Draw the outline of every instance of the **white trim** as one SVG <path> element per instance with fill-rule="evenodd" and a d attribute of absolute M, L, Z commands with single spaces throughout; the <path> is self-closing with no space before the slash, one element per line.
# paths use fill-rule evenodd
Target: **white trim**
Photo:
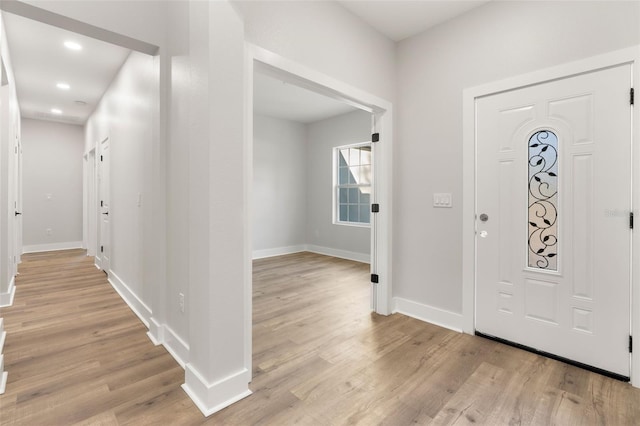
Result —
<path fill-rule="evenodd" d="M 42 244 L 23 246 L 23 254 L 30 253 L 45 252 L 63 250 L 75 249 L 79 249 L 83 248 L 83 241 L 74 241 L 72 242 L 66 242 L 52 243 Z"/>
<path fill-rule="evenodd" d="M 4 322 L 3 318 L 0 318 L 0 395 L 5 392 L 8 373 L 4 371 L 4 359 L 3 352 L 4 344 L 6 336 L 6 332 L 4 330 Z"/>
<path fill-rule="evenodd" d="M 4 393 L 6 389 L 7 377 L 8 379 L 8 373 L 1 370 L 0 369 L 1 374 L 0 379 L 0 395 L 4 394 Z M 4 356 L 0 355 L 0 364 L 2 364 L 3 360 L 2 362 L 3 357 Z"/>
<path fill-rule="evenodd" d="M 7 307 L 12 306 L 14 300 L 16 288 L 15 285 L 15 276 L 10 280 L 7 292 L 3 293 L 0 293 L 0 307 Z"/>
<path fill-rule="evenodd" d="M 393 297 L 394 307 L 393 313 L 400 313 L 407 316 L 442 327 L 458 332 L 462 332 L 463 318 L 462 314 L 452 312 L 398 297 Z"/>
<path fill-rule="evenodd" d="M 463 265 L 463 331 L 472 334 L 475 330 L 475 302 L 476 258 L 475 246 L 476 220 L 475 178 L 476 170 L 475 111 L 476 98 L 536 84 L 542 83 L 624 64 L 633 64 L 633 82 L 640 81 L 640 67 L 635 66 L 640 59 L 640 46 L 619 50 L 542 70 L 463 90 Z M 631 322 L 631 331 L 640 330 L 640 256 L 636 255 L 640 248 L 640 232 L 634 232 L 632 236 L 632 245 Z M 632 111 L 633 116 L 632 145 L 634 166 L 640 164 L 640 116 L 640 108 L 636 105 Z M 631 382 L 634 387 L 640 387 L 640 350 L 634 350 L 631 356 Z M 633 205 L 635 211 L 640 200 L 640 166 L 632 169 Z"/>
<path fill-rule="evenodd" d="M 156 321 L 155 317 L 151 317 L 149 321 L 149 325 L 147 335 L 154 345 L 157 346 L 163 344 L 164 340 L 164 326 Z"/>
<path fill-rule="evenodd" d="M 209 384 L 191 364 L 187 364 L 185 368 L 185 382 L 182 386 L 183 389 L 201 411 L 205 417 L 207 417 L 252 394 L 247 388 L 247 384 L 250 380 L 250 370 L 244 369 L 214 383 Z"/>
<path fill-rule="evenodd" d="M 147 335 L 155 346 L 162 345 L 172 356 L 184 370 L 189 358 L 189 345 L 176 334 L 167 324 L 160 325 L 155 318 L 151 317 L 149 322 L 150 326 Z"/>
<path fill-rule="evenodd" d="M 308 252 L 330 256 L 354 261 L 359 262 L 370 264 L 371 260 L 371 255 L 369 254 L 355 252 L 314 245 L 308 245 L 307 250 Z"/>
<path fill-rule="evenodd" d="M 335 257 L 358 262 L 370 264 L 371 259 L 371 255 L 366 253 L 362 253 L 315 245 L 303 244 L 305 245 L 300 245 L 253 251 L 253 260 L 298 253 L 303 252 L 308 252 Z"/>
<path fill-rule="evenodd" d="M 190 349 L 189 345 L 174 332 L 170 327 L 165 324 L 163 328 L 164 329 L 163 334 L 164 338 L 162 343 L 165 348 L 181 366 L 184 370 L 189 359 L 189 353 Z"/>
<path fill-rule="evenodd" d="M 252 258 L 254 259 L 259 259 L 290 254 L 292 254 L 307 251 L 307 247 L 306 243 L 301 245 L 297 245 L 284 247 L 273 248 L 269 249 L 254 250 Z"/>
<path fill-rule="evenodd" d="M 113 271 L 108 271 L 108 281 L 129 307 L 138 317 L 149 330 L 149 320 L 152 314 L 151 309 L 141 300 L 137 296 Z"/>

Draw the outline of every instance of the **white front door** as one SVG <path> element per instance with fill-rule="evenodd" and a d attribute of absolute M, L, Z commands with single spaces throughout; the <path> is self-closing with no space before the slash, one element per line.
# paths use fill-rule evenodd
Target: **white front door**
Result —
<path fill-rule="evenodd" d="M 108 273 L 110 269 L 110 188 L 109 159 L 110 157 L 109 142 L 108 138 L 101 142 L 100 149 L 99 169 L 100 215 L 100 237 L 99 248 L 100 266 L 102 270 Z"/>
<path fill-rule="evenodd" d="M 629 98 L 632 71 L 630 65 L 622 65 L 476 99 L 477 207 L 476 331 L 481 332 L 623 376 L 629 377 L 630 289 L 631 232 L 629 222 L 631 210 L 631 109 Z"/>

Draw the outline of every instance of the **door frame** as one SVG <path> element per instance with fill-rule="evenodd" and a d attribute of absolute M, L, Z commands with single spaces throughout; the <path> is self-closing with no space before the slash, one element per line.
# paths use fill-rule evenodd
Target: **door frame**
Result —
<path fill-rule="evenodd" d="M 83 232 L 84 247 L 87 251 L 87 256 L 96 256 L 97 238 L 97 227 L 96 223 L 97 211 L 96 162 L 96 148 L 92 147 L 84 156 L 84 197 L 83 201 L 84 209 L 84 234 Z"/>
<path fill-rule="evenodd" d="M 640 59 L 640 45 L 610 52 L 600 55 L 470 88 L 463 90 L 463 260 L 463 331 L 472 335 L 475 331 L 476 249 L 476 160 L 475 107 L 477 98 L 595 71 L 624 64 L 631 64 L 632 68 L 631 82 L 633 87 L 640 79 L 640 70 L 637 64 Z M 631 264 L 630 330 L 633 336 L 635 330 L 640 330 L 640 257 L 634 254 L 640 246 L 640 233 L 637 229 L 632 235 L 631 251 L 632 255 Z M 640 108 L 636 106 L 631 109 L 632 119 L 632 150 L 633 154 L 632 165 L 632 206 L 634 213 L 640 196 L 640 165 L 640 141 L 637 136 L 640 131 Z M 640 387 L 640 349 L 637 345 L 631 356 L 631 384 L 635 387 Z"/>
<path fill-rule="evenodd" d="M 246 208 L 244 249 L 245 253 L 245 268 L 244 276 L 246 301 L 245 306 L 245 330 L 246 342 L 245 365 L 252 366 L 252 248 L 253 234 L 252 213 L 254 208 L 252 200 L 253 190 L 253 87 L 254 66 L 271 75 L 296 85 L 343 102 L 372 113 L 372 133 L 380 133 L 380 141 L 376 143 L 374 176 L 375 192 L 372 202 L 380 204 L 380 212 L 372 216 L 371 233 L 371 272 L 379 275 L 379 283 L 372 287 L 371 296 L 372 310 L 381 315 L 389 315 L 392 311 L 392 253 L 391 246 L 392 206 L 392 192 L 393 112 L 392 103 L 298 63 L 250 43 L 245 43 L 245 124 L 244 148 L 245 156 L 243 175 L 244 179 L 244 200 Z"/>
<path fill-rule="evenodd" d="M 96 267 L 110 275 L 111 254 L 110 250 L 111 230 L 111 224 L 112 216 L 109 217 L 109 227 L 107 244 L 109 252 L 107 258 L 109 263 L 105 266 L 104 257 L 104 253 L 98 249 L 103 242 L 102 227 L 102 211 L 97 205 L 97 201 L 103 198 L 103 183 L 104 177 L 102 161 L 97 159 L 103 155 L 103 144 L 107 143 L 110 148 L 111 143 L 110 134 L 99 140 L 95 148 L 96 180 L 96 195 L 95 218 L 96 222 L 95 259 Z M 109 209 L 111 204 L 111 185 L 110 178 L 111 174 L 110 165 L 110 159 L 107 166 L 109 169 L 107 179 L 107 193 L 109 200 Z"/>

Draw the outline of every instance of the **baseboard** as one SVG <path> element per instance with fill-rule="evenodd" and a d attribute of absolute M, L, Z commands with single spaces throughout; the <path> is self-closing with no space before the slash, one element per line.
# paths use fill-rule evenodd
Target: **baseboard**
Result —
<path fill-rule="evenodd" d="M 143 323 L 149 329 L 149 320 L 152 314 L 151 309 L 147 307 L 145 303 L 141 301 L 135 293 L 112 271 L 108 271 L 108 280 L 112 286 L 116 291 Z"/>
<path fill-rule="evenodd" d="M 75 242 L 65 242 L 44 244 L 32 245 L 23 246 L 23 253 L 30 253 L 43 252 L 63 250 L 74 249 L 78 249 L 83 247 L 83 241 L 77 241 Z"/>
<path fill-rule="evenodd" d="M 15 295 L 16 288 L 15 285 L 15 277 L 12 277 L 9 283 L 9 286 L 7 292 L 0 293 L 0 307 L 7 307 L 12 306 Z"/>
<path fill-rule="evenodd" d="M 176 334 L 171 328 L 164 324 L 164 338 L 163 345 L 165 348 L 181 366 L 184 369 L 189 359 L 189 345 Z"/>
<path fill-rule="evenodd" d="M 0 354 L 4 353 L 3 352 L 3 347 L 6 337 L 6 331 L 2 331 L 4 330 L 1 328 L 0 329 Z M 1 367 L 0 369 L 1 371 Z"/>
<path fill-rule="evenodd" d="M 0 395 L 4 393 L 6 388 L 6 383 L 8 374 L 4 370 L 4 362 L 3 349 L 6 336 L 6 332 L 4 330 L 4 323 L 3 318 L 0 318 Z"/>
<path fill-rule="evenodd" d="M 240 371 L 214 383 L 209 384 L 190 363 L 185 366 L 185 382 L 182 386 L 182 388 L 206 417 L 211 415 L 240 400 L 252 394 L 248 388 L 248 384 L 251 378 L 250 371 L 245 368 Z"/>
<path fill-rule="evenodd" d="M 303 252 L 307 250 L 307 245 L 295 245 L 293 246 L 281 247 L 277 248 L 257 250 L 253 250 L 253 259 L 259 259 L 290 254 L 296 253 Z"/>
<path fill-rule="evenodd" d="M 1 370 L 0 371 L 0 375 L 1 373 L 0 380 L 0 395 L 4 394 L 4 393 L 6 389 L 6 385 L 7 381 L 8 373 Z M 0 361 L 2 361 L 2 355 L 0 355 Z"/>
<path fill-rule="evenodd" d="M 179 364 L 184 369 L 189 359 L 189 345 L 176 334 L 169 326 L 158 323 L 152 316 L 149 321 L 150 325 L 149 330 L 147 334 L 151 341 L 156 345 L 163 345 L 165 348 Z"/>
<path fill-rule="evenodd" d="M 314 253 L 335 257 L 370 264 L 370 254 L 360 253 L 326 247 L 319 246 L 313 245 L 307 245 L 307 251 Z"/>
<path fill-rule="evenodd" d="M 393 297 L 393 312 L 402 314 L 458 332 L 462 332 L 464 319 L 463 315 L 427 305 L 422 304 L 398 297 Z"/>
<path fill-rule="evenodd" d="M 149 326 L 148 330 L 147 335 L 152 342 L 156 346 L 161 345 L 164 341 L 164 326 L 157 322 L 155 318 L 151 317 L 149 321 Z"/>

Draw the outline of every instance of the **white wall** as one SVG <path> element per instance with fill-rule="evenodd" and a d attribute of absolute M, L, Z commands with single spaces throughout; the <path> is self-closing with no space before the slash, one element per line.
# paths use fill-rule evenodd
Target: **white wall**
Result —
<path fill-rule="evenodd" d="M 27 3 L 112 31 L 158 45 L 160 64 L 160 108 L 152 121 L 159 131 L 150 151 L 145 153 L 145 180 L 153 176 L 149 193 L 145 193 L 143 241 L 143 281 L 149 283 L 144 292 L 153 290 L 151 336 L 177 351 L 182 350 L 183 360 L 188 361 L 186 379 L 192 396 L 201 407 L 220 409 L 235 398 L 246 395 L 247 379 L 251 372 L 250 334 L 251 324 L 246 285 L 250 280 L 250 247 L 244 224 L 249 215 L 243 195 L 245 187 L 243 171 L 251 165 L 242 143 L 245 120 L 243 101 L 247 86 L 242 62 L 246 40 L 387 100 L 393 100 L 395 89 L 394 44 L 333 2 L 231 2 L 175 2 L 155 1 L 117 2 L 96 0 L 91 2 L 31 1 Z M 185 313 L 178 311 L 178 293 L 186 294 L 187 308 Z M 242 12 L 244 20 L 230 10 L 230 6 Z M 238 351 L 244 351 L 244 358 L 239 363 Z M 329 24 L 331 31 L 318 31 Z"/>
<path fill-rule="evenodd" d="M 370 228 L 339 225 L 333 224 L 333 149 L 338 146 L 370 141 L 371 114 L 363 111 L 356 111 L 313 123 L 305 124 L 254 114 L 254 169 L 253 184 L 254 220 L 253 225 L 254 257 L 262 257 L 306 250 L 363 261 L 369 261 L 370 249 Z"/>
<path fill-rule="evenodd" d="M 141 207 L 147 198 L 143 186 L 143 168 L 152 138 L 152 112 L 154 97 L 153 76 L 153 58 L 133 51 L 127 59 L 86 124 L 85 151 L 97 147 L 97 156 L 100 156 L 100 142 L 109 137 L 110 163 L 110 252 L 111 256 L 109 276 L 114 282 L 134 302 L 139 301 L 148 307 L 151 303 L 153 288 L 144 285 L 142 277 L 142 222 Z M 139 305 L 144 318 L 148 320 L 151 312 Z"/>
<path fill-rule="evenodd" d="M 352 258 L 366 260 L 370 253 L 370 239 L 371 231 L 369 227 L 359 227 L 333 224 L 333 149 L 338 146 L 371 141 L 371 114 L 364 111 L 355 111 L 350 113 L 334 117 L 307 125 L 307 172 L 308 176 L 307 193 L 307 242 L 313 249 L 329 253 L 337 253 L 344 252 Z"/>
<path fill-rule="evenodd" d="M 395 96 L 395 44 L 357 17 L 334 2 L 316 1 L 237 1 L 236 4 L 243 14 L 245 29 L 245 40 L 266 49 L 389 101 L 393 101 Z"/>
<path fill-rule="evenodd" d="M 254 206 L 253 239 L 254 257 L 283 253 L 303 249 L 306 244 L 307 206 L 307 157 L 306 126 L 301 123 L 254 114 L 253 179 Z"/>
<path fill-rule="evenodd" d="M 83 176 L 82 169 L 84 149 L 84 132 L 81 126 L 31 119 L 22 119 L 23 172 L 23 248 L 25 252 L 81 247 L 82 243 Z M 47 229 L 51 229 L 51 235 L 47 235 Z"/>
<path fill-rule="evenodd" d="M 0 306 L 10 306 L 13 302 L 13 297 L 15 293 L 15 275 L 20 252 L 19 242 L 21 238 L 19 232 L 21 221 L 20 217 L 14 215 L 16 208 L 21 208 L 20 203 L 19 192 L 16 188 L 16 175 L 15 171 L 19 163 L 19 143 L 21 134 L 19 108 L 16 92 L 16 88 L 2 15 L 0 14 L 0 55 L 4 64 L 4 69 L 0 70 L 0 78 L 3 84 L 0 88 Z M 4 337 L 3 321 L 0 317 L 0 393 L 4 392 L 8 374 L 4 371 L 3 351 Z"/>
<path fill-rule="evenodd" d="M 4 63 L 6 75 L 1 76 L 6 83 L 0 87 L 0 238 L 0 306 L 7 303 L 6 297 L 12 290 L 14 276 L 16 272 L 16 260 L 20 253 L 16 246 L 16 230 L 20 227 L 21 217 L 13 215 L 16 210 L 15 203 L 20 202 L 16 186 L 16 175 L 15 171 L 18 166 L 19 158 L 16 154 L 21 135 L 19 108 L 9 49 L 8 48 L 4 24 L 0 18 L 0 54 Z"/>
<path fill-rule="evenodd" d="M 454 313 L 462 311 L 462 224 L 461 220 L 462 186 L 462 89 L 640 43 L 640 3 L 607 1 L 595 2 L 518 2 L 492 2 L 460 17 L 398 44 L 398 90 L 397 117 L 398 139 L 394 156 L 394 250 L 393 254 L 394 296 Z M 451 192 L 453 196 L 453 209 L 436 209 L 431 206 L 433 192 Z"/>

